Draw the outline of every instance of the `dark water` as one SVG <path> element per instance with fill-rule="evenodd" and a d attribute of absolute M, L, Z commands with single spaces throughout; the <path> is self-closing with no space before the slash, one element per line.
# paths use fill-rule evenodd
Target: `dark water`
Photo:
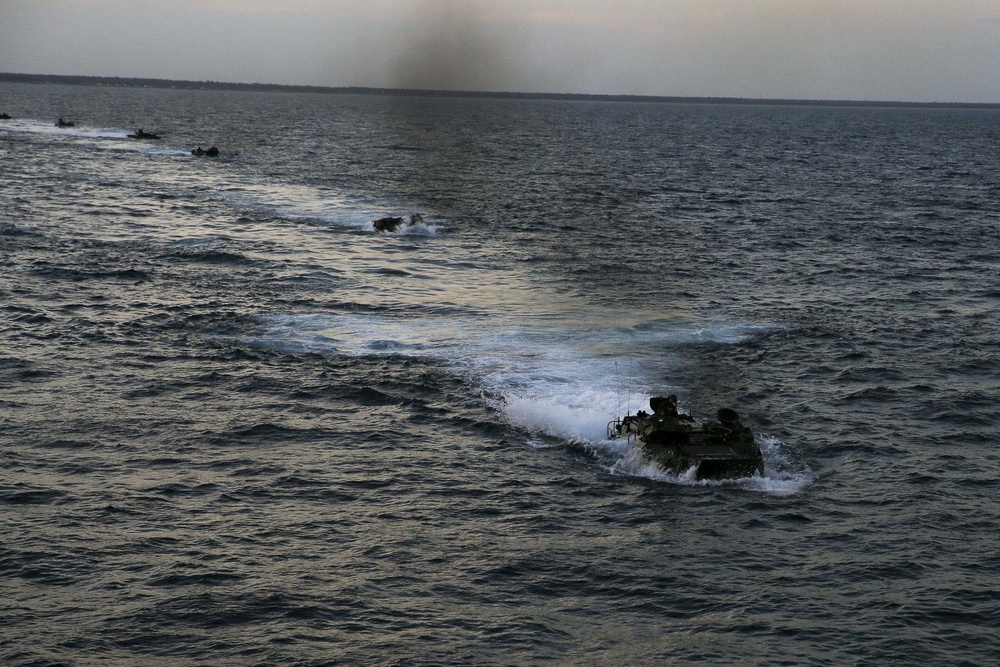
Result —
<path fill-rule="evenodd" d="M 641 664 L 993 664 L 1000 645 L 1000 465 L 997 399 L 1000 392 L 1000 113 L 989 111 L 726 107 L 420 99 L 1 85 L 0 168 L 0 663 L 10 665 Z M 740 410 L 766 453 L 766 475 L 738 482 L 699 482 L 658 469 L 627 444 L 604 441 L 606 421 L 667 391 L 698 416 L 727 404 Z M 389 236 L 372 233 L 372 218 L 423 212 L 424 223 Z M 139 126 L 165 137 L 148 145 L 124 137 Z M 214 144 L 223 150 L 219 160 L 193 158 L 189 149 Z M 78 123 L 72 130 L 52 127 L 59 116 Z"/>

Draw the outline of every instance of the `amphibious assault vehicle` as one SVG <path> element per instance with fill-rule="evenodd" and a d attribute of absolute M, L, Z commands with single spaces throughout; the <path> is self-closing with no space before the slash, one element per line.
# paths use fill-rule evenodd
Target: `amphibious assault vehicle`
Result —
<path fill-rule="evenodd" d="M 665 397 L 654 397 L 650 399 L 651 414 L 641 410 L 637 414 L 614 420 L 608 424 L 608 439 L 628 439 L 637 443 L 648 458 L 675 474 L 682 475 L 694 468 L 696 479 L 726 479 L 762 475 L 764 466 L 763 454 L 754 439 L 752 431 L 741 423 L 738 413 L 729 407 L 718 410 L 717 421 L 698 421 L 689 415 L 678 413 L 676 395 Z"/>

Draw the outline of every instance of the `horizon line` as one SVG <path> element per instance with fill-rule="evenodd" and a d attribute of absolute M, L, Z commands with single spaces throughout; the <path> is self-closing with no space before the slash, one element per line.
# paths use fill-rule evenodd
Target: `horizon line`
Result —
<path fill-rule="evenodd" d="M 755 98 L 712 96 L 688 96 L 498 91 L 392 88 L 357 86 L 326 86 L 291 84 L 227 82 L 208 80 L 203 81 L 144 77 L 123 77 L 80 75 L 38 74 L 0 72 L 0 81 L 16 83 L 111 86 L 177 89 L 239 90 L 246 91 L 326 94 L 355 94 L 364 95 L 507 99 L 620 102 L 792 106 L 837 106 L 906 108 L 939 108 L 1000 109 L 1000 102 L 917 102 L 911 101 L 785 98 Z"/>

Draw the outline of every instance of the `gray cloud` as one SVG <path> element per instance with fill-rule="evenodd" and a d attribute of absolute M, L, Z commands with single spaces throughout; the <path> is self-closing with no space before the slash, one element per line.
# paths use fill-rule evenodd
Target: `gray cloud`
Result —
<path fill-rule="evenodd" d="M 171 0 L 0 0 L 0 71 L 266 82 L 321 85 L 540 92 L 912 100 L 917 101 L 997 101 L 1000 88 L 1000 41 L 995 0 L 669 0 L 402 0 Z"/>

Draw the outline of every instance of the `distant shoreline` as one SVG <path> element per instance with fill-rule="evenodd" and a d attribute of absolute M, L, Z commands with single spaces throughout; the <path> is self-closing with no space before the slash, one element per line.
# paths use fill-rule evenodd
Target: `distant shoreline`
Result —
<path fill-rule="evenodd" d="M 129 77 L 114 77 L 4 73 L 0 72 L 0 82 L 170 89 L 245 91 L 325 94 L 344 94 L 382 96 L 411 96 L 430 97 L 565 101 L 735 105 L 842 107 L 953 109 L 1000 109 L 1000 103 L 969 103 L 783 99 L 717 97 L 614 95 L 563 93 L 534 93 L 403 89 L 360 87 L 341 87 L 248 83 L 232 83 L 212 81 L 194 81 Z"/>

